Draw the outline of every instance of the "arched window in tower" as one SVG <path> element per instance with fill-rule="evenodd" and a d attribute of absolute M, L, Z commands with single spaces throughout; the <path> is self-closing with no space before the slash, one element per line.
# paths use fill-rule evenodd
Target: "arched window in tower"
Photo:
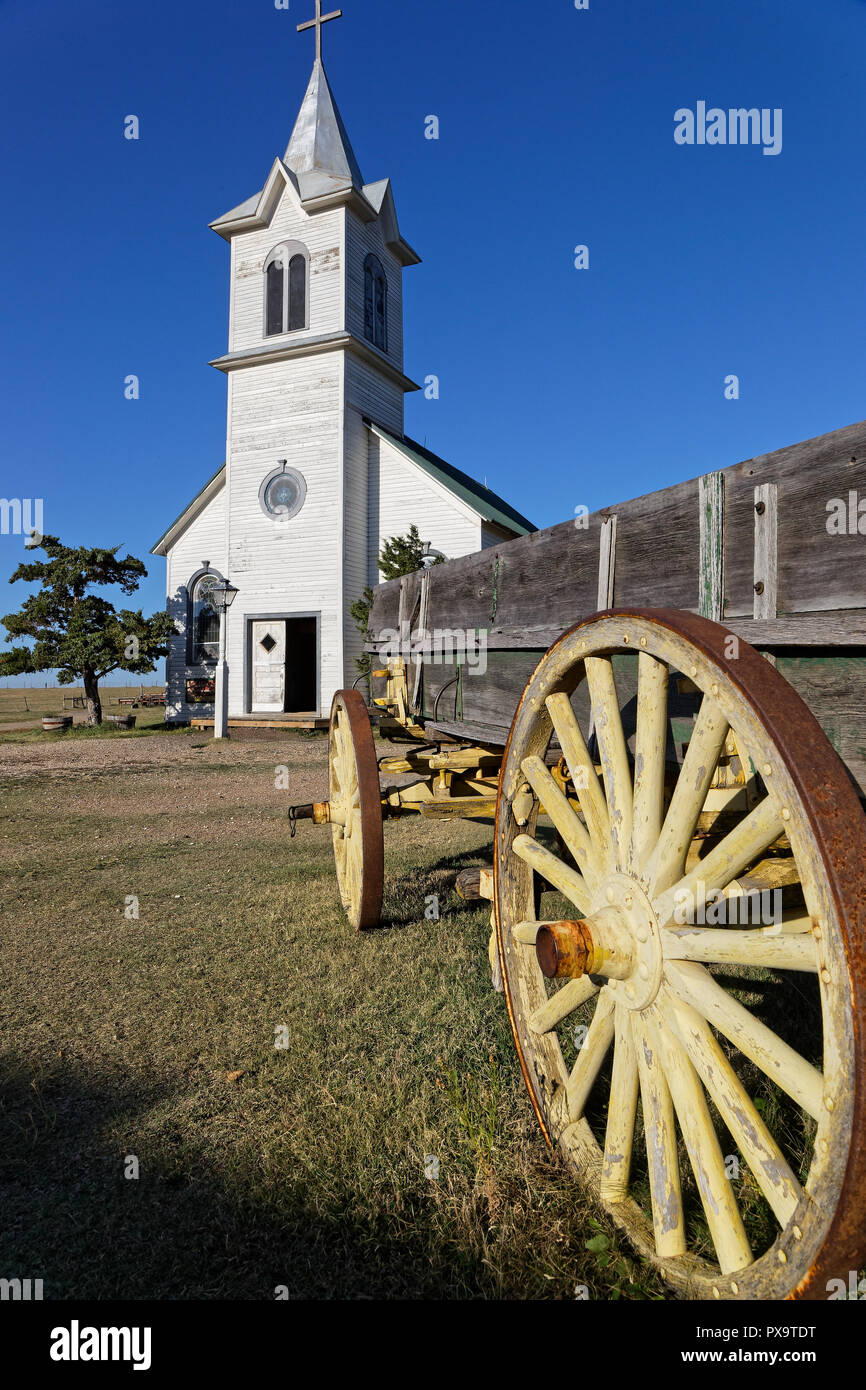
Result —
<path fill-rule="evenodd" d="M 216 664 L 219 653 L 219 615 L 211 600 L 211 592 L 216 585 L 224 582 L 219 573 L 208 568 L 192 579 L 189 587 L 188 642 L 188 663 L 196 666 Z"/>
<path fill-rule="evenodd" d="M 283 309 L 285 270 L 281 259 L 274 259 L 266 268 L 266 335 L 270 336 L 283 332 Z"/>
<path fill-rule="evenodd" d="M 302 254 L 297 253 L 291 257 L 289 265 L 289 288 L 288 331 L 295 331 L 303 329 L 306 325 L 306 259 Z"/>
<path fill-rule="evenodd" d="M 265 302 L 264 325 L 265 337 L 303 330 L 308 326 L 308 290 L 309 256 L 306 248 L 299 243 L 289 242 L 274 248 L 265 261 L 264 270 L 265 287 L 264 292 Z"/>
<path fill-rule="evenodd" d="M 383 352 L 387 352 L 387 283 L 384 270 L 378 258 L 371 252 L 365 261 L 365 337 Z"/>

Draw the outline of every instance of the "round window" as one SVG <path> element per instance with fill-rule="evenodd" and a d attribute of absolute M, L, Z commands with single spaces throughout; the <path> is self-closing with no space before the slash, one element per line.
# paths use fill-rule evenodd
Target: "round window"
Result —
<path fill-rule="evenodd" d="M 278 470 L 268 475 L 262 484 L 259 496 L 260 504 L 267 515 L 282 520 L 287 520 L 297 514 L 303 506 L 306 495 L 306 482 L 299 472 L 284 465 Z"/>

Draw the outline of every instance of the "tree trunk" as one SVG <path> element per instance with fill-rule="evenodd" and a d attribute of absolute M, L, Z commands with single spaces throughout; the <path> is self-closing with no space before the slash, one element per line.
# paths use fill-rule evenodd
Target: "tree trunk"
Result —
<path fill-rule="evenodd" d="M 91 726 L 102 724 L 102 710 L 98 684 L 98 678 L 93 671 L 85 669 L 83 673 L 83 679 L 87 713 L 87 724 Z"/>

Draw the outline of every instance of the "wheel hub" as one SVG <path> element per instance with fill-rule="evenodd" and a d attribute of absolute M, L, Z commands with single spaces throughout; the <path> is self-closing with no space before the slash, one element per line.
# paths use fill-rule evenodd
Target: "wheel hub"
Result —
<path fill-rule="evenodd" d="M 662 980 L 663 958 L 661 931 L 650 901 L 641 885 L 627 874 L 613 874 L 606 878 L 593 899 L 589 916 L 578 921 L 547 923 L 540 927 L 536 940 L 536 954 L 543 973 L 549 977 L 579 978 L 585 975 L 601 979 L 619 1003 L 632 1010 L 643 1010 L 655 999 Z"/>

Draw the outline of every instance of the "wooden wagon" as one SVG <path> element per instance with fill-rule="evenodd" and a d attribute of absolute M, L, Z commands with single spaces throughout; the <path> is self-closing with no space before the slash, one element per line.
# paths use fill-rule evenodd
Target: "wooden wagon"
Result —
<path fill-rule="evenodd" d="M 866 819 L 866 427 L 863 423 L 377 587 L 368 649 L 378 654 L 370 707 L 357 690 L 337 693 L 331 715 L 329 801 L 290 812 L 332 826 L 339 889 L 351 922 L 362 929 L 379 923 L 383 878 L 383 820 L 399 815 L 495 817 L 493 870 L 478 882 L 492 881 L 495 958 L 524 1078 L 543 1133 L 637 1248 L 684 1296 L 732 1299 L 826 1297 L 863 1261 L 866 1205 Z M 400 747 L 377 757 L 370 714 Z"/>

